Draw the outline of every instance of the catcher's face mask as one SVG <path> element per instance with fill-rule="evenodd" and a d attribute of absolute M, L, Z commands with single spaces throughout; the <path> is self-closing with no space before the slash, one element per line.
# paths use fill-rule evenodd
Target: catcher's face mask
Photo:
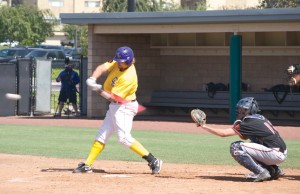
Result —
<path fill-rule="evenodd" d="M 248 116 L 247 112 L 249 111 L 243 108 L 237 108 L 236 111 L 236 119 L 238 120 L 242 120 L 247 114 Z"/>

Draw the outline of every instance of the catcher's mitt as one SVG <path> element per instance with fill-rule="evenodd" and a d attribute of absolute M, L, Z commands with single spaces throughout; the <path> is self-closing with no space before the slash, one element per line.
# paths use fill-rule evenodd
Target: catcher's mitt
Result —
<path fill-rule="evenodd" d="M 197 127 L 202 126 L 206 124 L 206 115 L 202 110 L 198 109 L 193 109 L 191 112 L 191 116 L 194 121 L 197 125 Z"/>

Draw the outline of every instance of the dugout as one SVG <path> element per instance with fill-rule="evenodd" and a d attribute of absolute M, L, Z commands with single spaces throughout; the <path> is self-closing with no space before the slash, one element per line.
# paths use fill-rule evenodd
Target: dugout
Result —
<path fill-rule="evenodd" d="M 205 85 L 210 82 L 228 84 L 230 80 L 230 40 L 233 35 L 240 35 L 242 42 L 242 58 L 241 81 L 250 84 L 250 91 L 257 92 L 263 92 L 263 88 L 270 88 L 277 84 L 284 84 L 286 77 L 285 69 L 290 65 L 300 63 L 300 8 L 282 9 L 238 10 L 196 11 L 166 12 L 140 12 L 118 13 L 84 13 L 64 14 L 60 15 L 62 23 L 71 24 L 88 25 L 89 32 L 88 43 L 88 75 L 92 72 L 97 65 L 111 59 L 117 48 L 123 45 L 128 45 L 134 50 L 137 62 L 136 66 L 139 78 L 138 101 L 142 103 L 150 101 L 152 92 L 156 90 L 201 91 L 205 90 Z M 97 96 L 97 94 L 89 90 L 87 101 L 87 117 L 94 117 L 104 116 L 106 112 L 107 102 Z"/>

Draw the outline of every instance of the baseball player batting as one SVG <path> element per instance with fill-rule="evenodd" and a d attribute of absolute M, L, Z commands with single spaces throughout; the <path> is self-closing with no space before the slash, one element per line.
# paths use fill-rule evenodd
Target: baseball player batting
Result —
<path fill-rule="evenodd" d="M 134 63 L 135 63 L 134 54 L 131 48 L 124 46 L 117 49 L 114 59 L 110 61 L 98 66 L 93 73 L 92 76 L 87 79 L 86 83 L 92 90 L 96 91 L 105 98 L 111 101 L 102 125 L 99 129 L 91 148 L 90 152 L 85 162 L 80 162 L 77 168 L 72 172 L 77 173 L 92 173 L 92 165 L 96 158 L 103 150 L 109 139 L 114 132 L 116 131 L 119 143 L 132 150 L 146 160 L 153 174 L 158 174 L 161 170 L 162 164 L 162 160 L 156 158 L 138 141 L 132 137 L 131 133 L 134 116 L 137 114 L 139 105 L 136 98 L 136 93 L 138 86 L 138 82 L 137 75 Z M 106 73 L 108 73 L 107 77 L 103 85 L 104 90 L 102 90 L 102 85 L 96 83 L 97 78 L 98 78 Z M 119 102 L 111 93 L 125 100 L 123 102 Z"/>
<path fill-rule="evenodd" d="M 240 164 L 255 174 L 244 175 L 248 178 L 253 179 L 254 182 L 259 182 L 269 180 L 274 180 L 284 175 L 283 171 L 279 168 L 278 164 L 282 163 L 287 158 L 287 149 L 285 143 L 269 120 L 262 115 L 256 113 L 260 112 L 257 101 L 252 97 L 246 97 L 239 101 L 236 106 L 236 120 L 234 123 L 232 128 L 222 129 L 214 128 L 206 125 L 206 116 L 204 112 L 198 109 L 194 109 L 191 113 L 191 115 L 196 124 L 211 133 L 218 136 L 224 137 L 236 135 L 245 140 L 250 138 L 251 142 L 235 141 L 230 146 L 230 152 L 233 158 Z"/>

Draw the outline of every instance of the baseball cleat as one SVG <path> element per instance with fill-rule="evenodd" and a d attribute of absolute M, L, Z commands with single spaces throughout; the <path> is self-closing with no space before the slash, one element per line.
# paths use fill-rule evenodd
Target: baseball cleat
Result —
<path fill-rule="evenodd" d="M 270 180 L 276 180 L 285 175 L 284 171 L 276 165 L 272 165 L 270 166 L 266 166 L 264 167 L 268 170 L 271 177 L 270 176 Z M 250 173 L 252 174 L 245 174 L 244 176 L 248 179 L 255 179 L 260 175 L 258 174 Z"/>
<path fill-rule="evenodd" d="M 78 165 L 78 167 L 73 170 L 73 173 L 91 173 L 93 172 L 91 167 L 82 162 L 81 161 Z"/>
<path fill-rule="evenodd" d="M 152 171 L 152 174 L 158 174 L 160 172 L 163 162 L 164 161 L 155 158 L 155 159 L 152 160 L 148 165 Z"/>
<path fill-rule="evenodd" d="M 271 176 L 268 170 L 266 169 L 264 169 L 264 171 L 258 174 L 257 178 L 252 181 L 255 182 L 261 182 L 266 180 L 270 180 Z"/>
<path fill-rule="evenodd" d="M 258 176 L 258 174 L 250 173 L 252 174 L 247 174 L 243 175 L 247 178 L 245 179 L 256 179 Z"/>
<path fill-rule="evenodd" d="M 278 167 L 279 175 L 279 177 L 283 177 L 285 174 L 285 173 L 282 169 Z"/>
<path fill-rule="evenodd" d="M 268 166 L 267 169 L 269 172 L 271 176 L 270 180 L 276 180 L 280 177 L 284 176 L 285 173 L 281 170 L 283 169 L 278 168 L 280 167 L 276 165 L 270 165 L 272 166 Z"/>

